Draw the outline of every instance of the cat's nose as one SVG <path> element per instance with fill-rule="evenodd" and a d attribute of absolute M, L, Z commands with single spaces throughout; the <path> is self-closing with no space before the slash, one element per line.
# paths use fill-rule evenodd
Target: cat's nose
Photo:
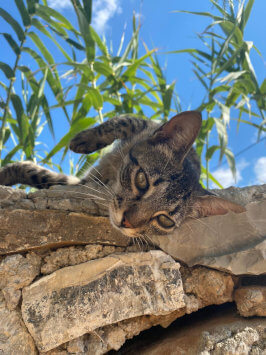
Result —
<path fill-rule="evenodd" d="M 126 215 L 126 212 L 124 212 L 122 221 L 121 222 L 121 226 L 125 228 L 133 228 L 132 224 L 130 223 Z"/>

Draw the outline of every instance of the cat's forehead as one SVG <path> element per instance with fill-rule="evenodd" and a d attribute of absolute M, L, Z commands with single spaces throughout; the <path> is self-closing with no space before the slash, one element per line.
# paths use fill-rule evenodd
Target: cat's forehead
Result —
<path fill-rule="evenodd" d="M 151 145 L 146 141 L 135 144 L 129 152 L 129 154 L 134 162 L 134 158 L 142 168 L 151 173 L 156 174 L 169 173 L 170 169 L 178 170 L 179 166 L 181 169 L 180 163 L 177 158 L 176 154 L 168 146 L 164 145 Z"/>

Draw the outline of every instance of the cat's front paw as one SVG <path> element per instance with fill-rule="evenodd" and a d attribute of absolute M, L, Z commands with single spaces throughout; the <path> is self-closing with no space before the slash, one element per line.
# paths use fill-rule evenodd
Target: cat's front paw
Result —
<path fill-rule="evenodd" d="M 99 141 L 98 135 L 97 134 L 94 129 L 90 129 L 79 133 L 72 139 L 69 146 L 71 150 L 77 153 L 86 154 L 88 154 L 100 149 L 106 146 L 106 142 Z"/>

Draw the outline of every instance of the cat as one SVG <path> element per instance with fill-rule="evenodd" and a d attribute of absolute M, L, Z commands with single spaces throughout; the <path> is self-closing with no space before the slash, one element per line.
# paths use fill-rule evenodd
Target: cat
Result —
<path fill-rule="evenodd" d="M 52 185 L 86 185 L 90 190 L 89 196 L 101 186 L 101 192 L 96 193 L 108 202 L 110 220 L 113 226 L 126 235 L 132 237 L 163 235 L 173 232 L 187 218 L 200 218 L 213 215 L 226 214 L 229 210 L 238 213 L 245 211 L 243 207 L 219 197 L 204 189 L 199 182 L 200 176 L 200 162 L 192 146 L 200 130 L 202 121 L 200 112 L 188 111 L 177 115 L 162 125 L 150 120 L 144 120 L 129 114 L 118 116 L 92 128 L 79 133 L 70 143 L 70 149 L 77 153 L 89 154 L 118 140 L 112 151 L 104 155 L 96 168 L 91 168 L 84 177 L 80 179 L 56 173 L 36 165 L 31 162 L 13 163 L 0 169 L 0 185 L 10 185 L 21 183 L 40 188 L 47 188 Z"/>

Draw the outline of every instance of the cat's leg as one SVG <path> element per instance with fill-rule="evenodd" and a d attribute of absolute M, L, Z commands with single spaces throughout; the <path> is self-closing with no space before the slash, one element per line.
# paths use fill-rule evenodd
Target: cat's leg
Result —
<path fill-rule="evenodd" d="M 131 114 L 125 114 L 113 118 L 96 127 L 81 132 L 71 141 L 70 145 L 70 149 L 75 152 L 78 153 L 88 154 L 93 152 L 106 146 L 111 144 L 114 140 L 119 139 L 125 140 L 129 138 L 133 135 L 138 133 L 146 129 L 151 122 L 129 115 Z"/>
<path fill-rule="evenodd" d="M 78 178 L 69 176 L 62 174 L 56 173 L 44 168 L 37 165 L 29 161 L 24 162 L 19 162 L 7 165 L 0 169 L 0 185 L 4 185 L 9 186 L 14 185 L 19 183 L 39 188 L 40 189 L 48 188 L 53 185 L 75 185 L 79 184 L 80 180 Z"/>

